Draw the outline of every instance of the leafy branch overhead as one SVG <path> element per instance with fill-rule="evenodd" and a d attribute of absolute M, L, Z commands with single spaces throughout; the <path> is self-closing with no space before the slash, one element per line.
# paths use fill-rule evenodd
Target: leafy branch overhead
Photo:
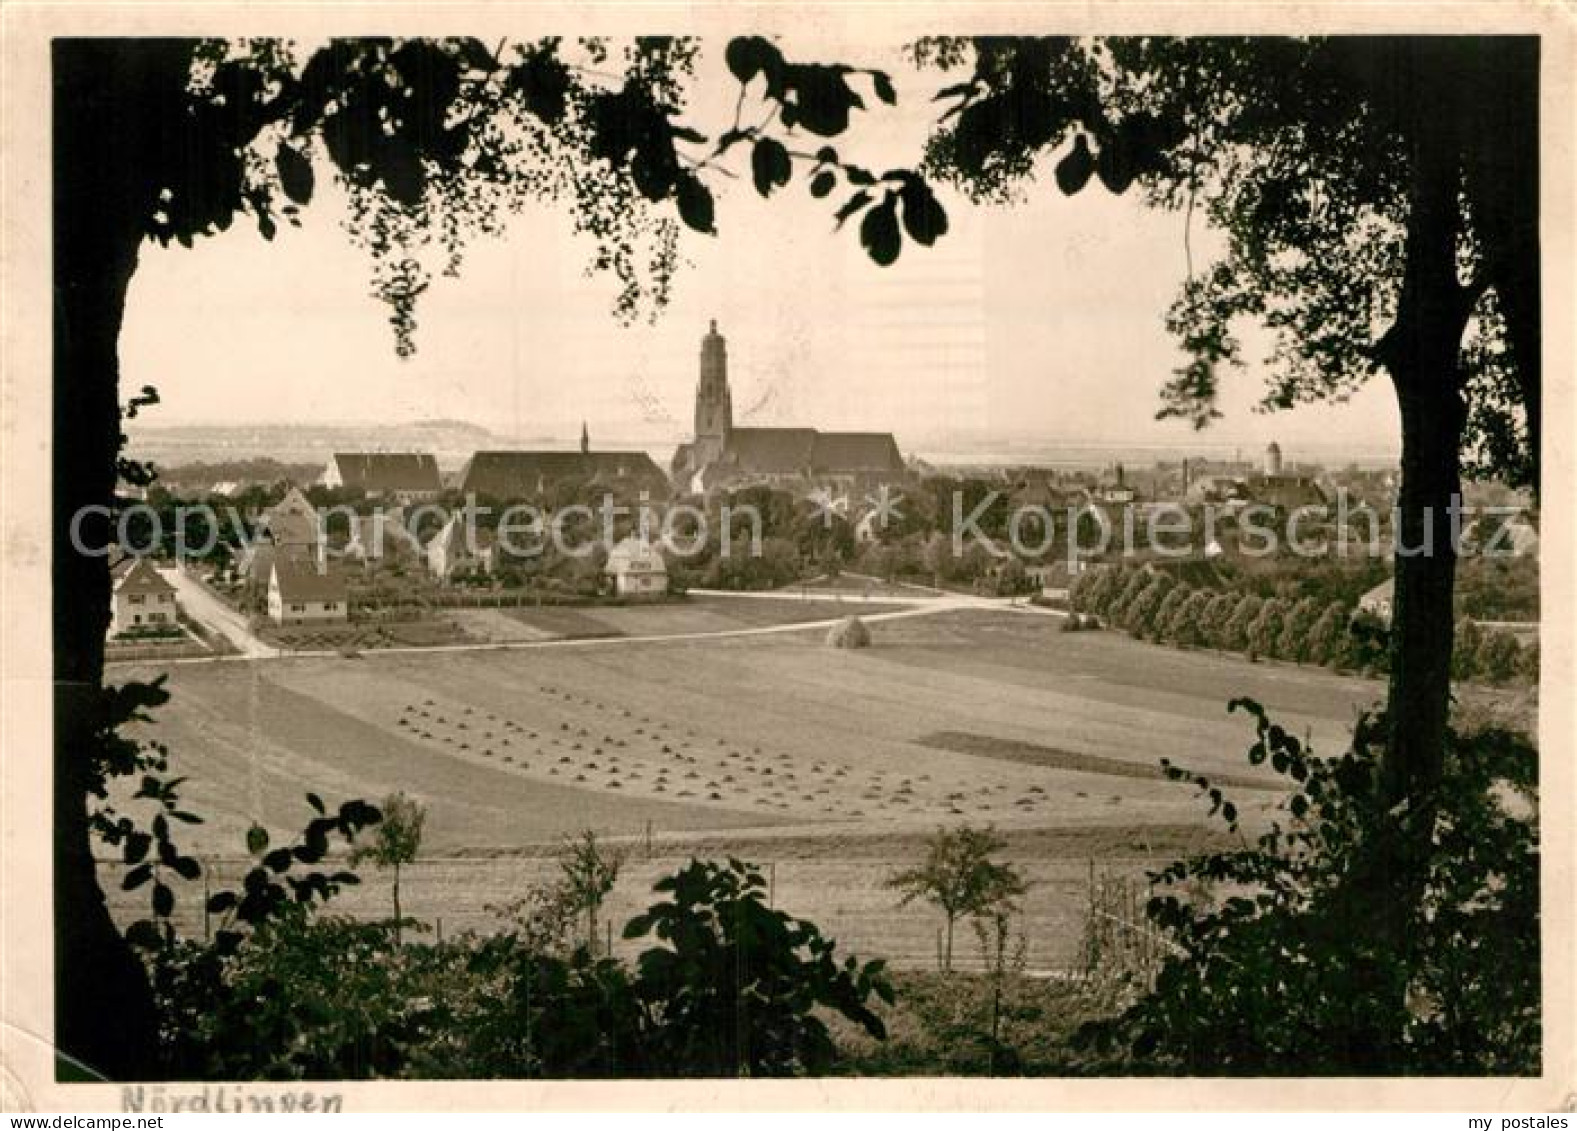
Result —
<path fill-rule="evenodd" d="M 709 176 L 736 176 L 719 162 L 737 143 L 750 142 L 750 177 L 763 196 L 790 183 L 796 162 L 809 166 L 813 195 L 827 197 L 840 178 L 857 191 L 839 212 L 839 222 L 870 206 L 860 238 L 876 263 L 895 261 L 903 232 L 926 246 L 946 231 L 946 215 L 921 177 L 906 169 L 875 176 L 824 146 L 814 152 L 792 147 L 797 136 L 836 137 L 866 103 L 851 78 L 888 106 L 897 102 L 893 82 L 884 72 L 786 61 L 776 46 L 756 36 L 728 44 L 725 62 L 744 88 L 757 79 L 771 113 L 757 125 L 736 121 L 714 141 L 684 121 L 686 80 L 693 74 L 698 45 L 692 40 L 647 36 L 615 51 L 603 41 L 549 39 L 490 47 L 474 39 L 338 39 L 304 59 L 281 41 L 204 42 L 192 55 L 189 83 L 163 92 L 187 130 L 147 140 L 152 147 L 177 148 L 146 163 L 169 173 L 150 186 L 145 233 L 163 245 L 228 230 L 238 214 L 248 214 L 266 240 L 301 222 L 302 210 L 320 195 L 325 165 L 350 201 L 347 233 L 373 257 L 373 293 L 388 304 L 399 352 L 414 352 L 415 306 L 437 273 L 456 275 L 472 238 L 501 233 L 508 217 L 533 201 L 564 203 L 575 229 L 597 247 L 587 272 L 610 272 L 620 284 L 615 313 L 626 320 L 662 309 L 678 264 L 679 228 L 716 233 L 716 203 Z"/>
<path fill-rule="evenodd" d="M 800 129 L 821 138 L 839 137 L 849 126 L 852 110 L 867 108 L 864 98 L 850 83 L 851 76 L 868 83 L 878 101 L 895 106 L 898 97 L 890 76 L 879 70 L 860 70 L 844 65 L 790 63 L 773 43 L 759 36 L 732 39 L 726 51 L 726 63 L 741 87 L 733 126 L 722 135 L 712 157 L 720 157 L 737 144 L 750 142 L 752 182 L 764 198 L 790 183 L 795 161 L 809 166 L 809 190 L 817 200 L 831 195 L 841 179 L 852 191 L 835 213 L 837 227 L 863 212 L 859 229 L 860 243 L 877 265 L 889 266 L 899 258 L 904 233 L 921 246 L 930 246 L 948 230 L 947 216 L 929 184 L 912 169 L 893 169 L 878 175 L 861 166 L 841 159 L 837 149 L 824 144 L 813 151 L 788 147 Z M 770 107 L 769 115 L 757 126 L 743 125 L 741 118 L 746 92 L 759 79 L 760 94 Z M 769 132 L 774 125 L 781 130 L 781 138 Z"/>
<path fill-rule="evenodd" d="M 1405 304 L 1409 223 L 1418 219 L 1409 169 L 1421 144 L 1436 145 L 1451 156 L 1437 176 L 1460 181 L 1463 214 L 1438 218 L 1461 249 L 1459 288 L 1447 299 L 1467 328 L 1459 351 L 1469 408 L 1465 455 L 1470 469 L 1536 484 L 1539 422 L 1536 84 L 1525 40 L 1423 42 L 1404 38 L 1017 38 L 923 39 L 909 49 L 918 65 L 970 74 L 937 93 L 945 105 L 921 170 L 979 200 L 1004 201 L 1037 189 L 1045 166 L 1063 194 L 1077 194 L 1094 180 L 1116 194 L 1137 186 L 1148 204 L 1182 213 L 1187 276 L 1166 323 L 1188 357 L 1163 387 L 1160 413 L 1204 426 L 1219 415 L 1215 405 L 1222 371 L 1247 364 L 1236 329 L 1243 322 L 1259 322 L 1272 338 L 1263 408 L 1274 409 L 1349 395 L 1389 362 L 1402 335 L 1417 333 Z M 1196 216 L 1223 238 L 1211 260 L 1194 265 L 1191 238 Z"/>

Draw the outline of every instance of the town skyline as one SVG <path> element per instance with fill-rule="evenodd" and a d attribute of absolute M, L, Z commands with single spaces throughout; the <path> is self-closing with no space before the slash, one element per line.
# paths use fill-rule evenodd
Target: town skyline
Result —
<path fill-rule="evenodd" d="M 842 430 L 894 429 L 905 448 L 945 448 L 957 437 L 1026 436 L 1071 443 L 1251 447 L 1272 439 L 1308 450 L 1335 434 L 1360 451 L 1394 453 L 1399 429 L 1393 395 L 1385 380 L 1371 380 L 1348 401 L 1256 414 L 1272 342 L 1244 327 L 1244 368 L 1223 375 L 1219 421 L 1198 434 L 1185 421 L 1153 421 L 1160 386 L 1185 359 L 1163 321 L 1185 278 L 1210 264 L 1220 242 L 1201 217 L 1150 209 L 1133 194 L 1061 194 L 1047 184 L 1010 207 L 978 205 L 940 184 L 950 230 L 932 248 L 910 246 L 890 268 L 871 264 L 852 229 L 835 230 L 832 205 L 792 186 L 763 201 L 745 176 L 716 185 L 717 236 L 682 233 L 669 305 L 622 326 L 611 311 L 619 287 L 611 272 L 586 272 L 594 250 L 561 207 L 534 204 L 505 222 L 502 236 L 474 241 L 456 278 L 436 277 L 416 310 L 415 356 L 397 358 L 386 307 L 368 294 L 370 262 L 341 229 L 349 213 L 342 187 L 326 180 L 299 220 L 269 243 L 244 224 L 189 248 L 145 246 L 128 300 L 121 368 L 128 388 L 155 385 L 163 401 L 141 419 L 149 425 L 245 420 L 274 423 L 367 420 L 389 423 L 451 418 L 472 421 L 502 436 L 574 438 L 583 419 L 606 437 L 665 444 L 682 438 L 693 397 L 699 340 L 713 318 L 731 343 L 737 416 L 752 427 L 809 423 Z M 917 161 L 934 119 L 933 94 L 951 80 L 944 72 L 916 71 L 895 46 L 865 45 L 859 61 L 890 70 L 898 102 L 856 116 L 841 146 L 875 168 Z M 729 119 L 728 91 L 702 83 L 684 117 L 704 132 L 717 132 Z M 703 43 L 697 74 L 722 70 L 719 43 Z"/>

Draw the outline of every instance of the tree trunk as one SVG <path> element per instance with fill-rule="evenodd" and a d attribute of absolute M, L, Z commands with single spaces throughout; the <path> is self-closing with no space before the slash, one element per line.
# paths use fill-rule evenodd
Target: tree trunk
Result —
<path fill-rule="evenodd" d="M 1411 179 L 1404 272 L 1395 322 L 1380 344 L 1379 357 L 1390 374 L 1398 399 L 1402 431 L 1401 481 L 1395 522 L 1395 582 L 1391 632 L 1387 746 L 1381 773 L 1386 801 L 1424 803 L 1440 779 L 1449 711 L 1456 539 L 1460 532 L 1460 460 L 1465 411 L 1460 349 L 1472 303 L 1468 290 L 1457 281 L 1456 257 L 1462 218 L 1460 211 L 1461 162 L 1452 114 L 1435 112 L 1447 96 L 1453 71 L 1421 45 L 1411 85 L 1416 112 L 1411 123 Z"/>
<path fill-rule="evenodd" d="M 400 897 L 400 865 L 397 860 L 394 864 L 393 895 L 393 901 L 395 924 L 395 942 L 397 950 L 402 944 L 402 926 L 403 922 Z"/>
<path fill-rule="evenodd" d="M 56 40 L 54 45 L 53 276 L 52 602 L 54 702 L 53 798 L 55 989 L 55 1043 L 63 1059 L 61 1074 L 90 1074 L 122 1079 L 149 1076 L 155 1072 L 156 1021 L 145 971 L 111 921 L 92 858 L 87 806 L 102 699 L 104 640 L 110 617 L 109 559 L 84 555 L 73 545 L 72 520 L 90 507 L 108 508 L 114 500 L 119 446 L 118 341 L 127 291 L 141 241 L 135 187 L 127 175 L 125 117 L 136 114 L 105 58 L 109 53 L 87 41 Z M 78 541 L 88 548 L 110 544 L 114 524 L 101 515 L 80 524 Z"/>
<path fill-rule="evenodd" d="M 80 554 L 71 535 L 73 519 L 88 506 L 107 507 L 113 498 L 119 425 L 116 348 L 127 283 L 135 260 L 135 241 L 126 241 L 109 257 L 94 257 L 93 265 L 73 264 L 69 237 L 56 240 L 56 280 L 53 478 L 53 607 L 55 710 L 54 787 L 54 909 L 56 948 L 56 1042 L 60 1050 L 92 1071 L 115 1077 L 143 1074 L 153 1049 L 152 1004 L 143 970 L 111 922 L 95 871 L 87 822 L 87 797 L 102 699 L 104 641 L 110 615 L 108 559 Z M 104 545 L 113 538 L 112 522 L 100 518 L 80 524 L 83 545 Z"/>

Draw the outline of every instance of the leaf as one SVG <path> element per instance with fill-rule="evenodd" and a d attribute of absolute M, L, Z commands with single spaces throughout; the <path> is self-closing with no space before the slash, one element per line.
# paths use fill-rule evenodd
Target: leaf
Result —
<path fill-rule="evenodd" d="M 863 108 L 863 100 L 848 86 L 844 69 L 822 65 L 800 65 L 788 69 L 785 81 L 794 87 L 797 101 L 783 108 L 786 125 L 801 124 L 809 131 L 823 137 L 833 137 L 847 130 L 851 108 Z"/>
<path fill-rule="evenodd" d="M 284 193 L 292 201 L 299 205 L 307 205 L 312 198 L 314 187 L 314 173 L 310 159 L 302 152 L 287 144 L 281 144 L 276 151 L 275 164 Z"/>
<path fill-rule="evenodd" d="M 121 885 L 123 890 L 130 891 L 140 887 L 152 877 L 154 867 L 149 863 L 143 863 L 131 869 L 124 877 Z"/>
<path fill-rule="evenodd" d="M 156 923 L 151 920 L 143 919 L 131 924 L 127 929 L 125 935 L 127 942 L 134 946 L 146 949 L 156 949 L 161 945 L 163 938 Z"/>
<path fill-rule="evenodd" d="M 291 848 L 280 848 L 272 851 L 263 857 L 263 865 L 270 870 L 277 873 L 286 871 L 291 865 L 293 857 Z"/>
<path fill-rule="evenodd" d="M 260 825 L 254 824 L 248 831 L 246 835 L 246 843 L 248 852 L 253 855 L 261 854 L 269 845 L 269 836 L 267 830 Z"/>
<path fill-rule="evenodd" d="M 186 856 L 179 856 L 169 864 L 174 871 L 184 879 L 190 881 L 196 881 L 201 876 L 201 866 L 196 859 Z"/>
<path fill-rule="evenodd" d="M 884 71 L 871 71 L 872 79 L 875 92 L 880 100 L 889 105 L 896 105 L 896 93 L 890 78 Z"/>
<path fill-rule="evenodd" d="M 768 65 L 769 53 L 775 53 L 776 49 L 760 36 L 736 37 L 729 42 L 725 51 L 725 61 L 730 71 L 739 82 L 747 84 Z"/>
<path fill-rule="evenodd" d="M 754 184 L 758 192 L 764 197 L 770 196 L 773 189 L 787 183 L 790 178 L 792 169 L 791 159 L 785 147 L 775 139 L 763 138 L 757 141 L 752 151 L 752 171 Z"/>
<path fill-rule="evenodd" d="M 710 190 L 691 174 L 685 173 L 678 178 L 675 193 L 676 201 L 681 218 L 686 225 L 693 230 L 705 234 L 714 234 L 714 202 Z"/>
<path fill-rule="evenodd" d="M 124 862 L 129 865 L 137 864 L 144 860 L 151 845 L 151 838 L 147 833 L 135 832 L 128 836 L 124 846 L 123 855 Z"/>
<path fill-rule="evenodd" d="M 815 198 L 825 198 L 836 185 L 836 176 L 830 171 L 824 170 L 813 177 L 810 183 L 810 191 Z"/>
<path fill-rule="evenodd" d="M 861 209 L 868 205 L 873 198 L 870 193 L 863 191 L 857 193 L 846 202 L 838 211 L 835 216 L 836 222 L 839 227 Z"/>
<path fill-rule="evenodd" d="M 224 913 L 237 905 L 237 897 L 234 892 L 222 891 L 211 895 L 207 902 L 207 910 L 211 913 L 217 914 Z"/>
<path fill-rule="evenodd" d="M 890 194 L 883 202 L 867 212 L 861 223 L 860 235 L 861 243 L 873 261 L 880 266 L 890 266 L 898 258 L 901 248 L 901 238 L 895 200 Z"/>
<path fill-rule="evenodd" d="M 899 194 L 903 209 L 904 228 L 912 239 L 924 246 L 932 246 L 935 240 L 947 232 L 948 224 L 946 213 L 929 188 L 924 182 L 916 180 L 906 183 Z"/>
<path fill-rule="evenodd" d="M 155 885 L 152 896 L 152 907 L 155 914 L 162 918 L 167 918 L 173 913 L 175 900 L 173 891 L 164 883 L 160 882 Z"/>
<path fill-rule="evenodd" d="M 321 798 L 315 793 L 309 791 L 306 795 L 307 802 L 312 809 L 320 815 L 325 814 L 326 810 Z"/>
<path fill-rule="evenodd" d="M 1123 194 L 1133 181 L 1136 171 L 1129 148 L 1120 138 L 1103 145 L 1096 162 L 1096 171 L 1103 184 L 1113 193 L 1119 195 Z"/>
<path fill-rule="evenodd" d="M 1066 195 L 1072 195 L 1080 191 L 1087 183 L 1095 167 L 1086 135 L 1080 134 L 1075 138 L 1074 147 L 1055 167 L 1055 178 L 1060 189 Z"/>

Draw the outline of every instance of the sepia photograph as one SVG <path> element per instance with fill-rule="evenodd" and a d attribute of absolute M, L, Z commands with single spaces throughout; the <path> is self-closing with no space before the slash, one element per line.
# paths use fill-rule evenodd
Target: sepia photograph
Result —
<path fill-rule="evenodd" d="M 927 11 L 602 7 L 445 13 L 322 11 L 88 21 L 25 6 L 7 16 L 7 194 L 27 192 L 48 225 L 6 224 L 6 838 L 6 1104 L 148 1113 L 367 1110 L 366 1082 L 808 1081 L 823 1089 L 924 1077 L 965 1108 L 1013 1081 L 1018 1105 L 1053 1107 L 1068 1081 L 1258 1081 L 1260 1105 L 1336 1103 L 1318 1082 L 1409 1078 L 1402 1108 L 1431 1106 L 1428 1080 L 1483 1081 L 1516 1110 L 1552 1110 L 1572 1094 L 1571 580 L 1572 28 L 1539 18 L 1302 26 L 1251 19 L 1175 31 L 1097 6 Z M 444 1104 L 521 1106 L 502 1090 Z"/>

